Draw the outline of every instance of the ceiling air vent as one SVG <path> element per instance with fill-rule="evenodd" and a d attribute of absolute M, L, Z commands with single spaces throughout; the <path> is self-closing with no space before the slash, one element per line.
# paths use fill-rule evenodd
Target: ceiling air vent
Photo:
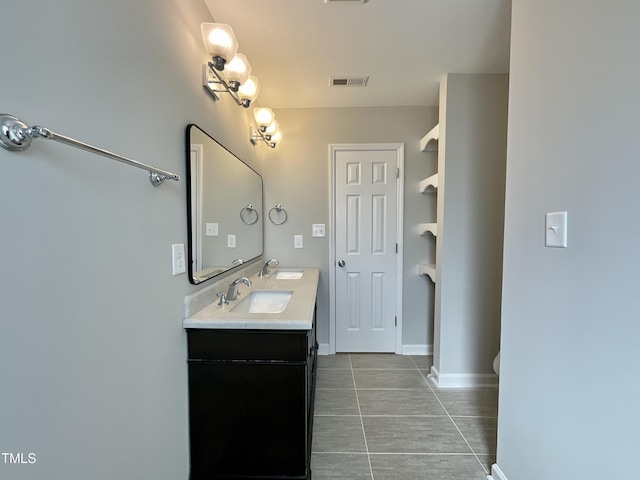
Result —
<path fill-rule="evenodd" d="M 330 87 L 366 87 L 369 79 L 368 75 L 365 77 L 330 77 Z M 356 1 L 354 0 L 333 0 L 336 1 Z"/>

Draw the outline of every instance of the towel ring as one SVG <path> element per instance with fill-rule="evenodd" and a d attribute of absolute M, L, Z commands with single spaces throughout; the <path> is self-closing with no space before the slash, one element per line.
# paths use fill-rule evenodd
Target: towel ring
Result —
<path fill-rule="evenodd" d="M 243 222 L 248 225 L 255 224 L 258 220 L 259 216 L 257 211 L 252 204 L 248 204 L 247 206 L 243 208 L 240 212 L 240 217 Z M 250 219 L 255 216 L 252 220 Z"/>
<path fill-rule="evenodd" d="M 276 225 L 280 225 L 286 222 L 287 220 L 287 215 L 286 210 L 282 208 L 281 204 L 276 204 L 275 206 L 271 208 L 268 215 L 271 222 Z M 284 214 L 284 218 L 280 221 L 275 221 L 273 217 L 273 212 L 275 211 L 278 216 L 282 216 L 282 214 Z"/>

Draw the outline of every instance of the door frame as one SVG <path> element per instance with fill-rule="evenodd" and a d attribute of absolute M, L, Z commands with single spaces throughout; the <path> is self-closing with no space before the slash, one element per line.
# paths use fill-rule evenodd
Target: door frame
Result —
<path fill-rule="evenodd" d="M 329 144 L 329 154 L 330 172 L 329 183 L 330 193 L 329 197 L 330 201 L 329 216 L 330 216 L 329 271 L 329 354 L 336 354 L 336 276 L 335 227 L 336 217 L 335 213 L 336 203 L 335 195 L 336 153 L 342 151 L 396 151 L 396 167 L 398 172 L 396 198 L 397 211 L 396 240 L 398 247 L 395 264 L 396 272 L 396 308 L 397 324 L 395 332 L 395 354 L 402 354 L 402 331 L 403 253 L 403 224 L 404 202 L 404 143 L 363 143 L 361 144 Z"/>

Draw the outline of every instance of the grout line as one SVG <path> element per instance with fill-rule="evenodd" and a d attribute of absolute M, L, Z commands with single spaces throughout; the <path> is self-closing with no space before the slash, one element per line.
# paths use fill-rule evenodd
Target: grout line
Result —
<path fill-rule="evenodd" d="M 381 455 L 385 455 L 389 456 L 393 455 L 404 456 L 449 456 L 468 457 L 472 457 L 476 455 L 469 453 L 451 453 L 429 452 L 373 452 L 369 454 L 372 456 Z"/>
<path fill-rule="evenodd" d="M 408 455 L 418 455 L 422 456 L 441 455 L 455 457 L 468 457 L 473 456 L 479 464 L 483 471 L 488 474 L 486 467 L 480 459 L 480 456 L 485 457 L 492 454 L 477 454 L 453 418 L 498 418 L 494 415 L 487 416 L 483 415 L 451 415 L 438 395 L 438 389 L 432 387 L 422 370 L 428 373 L 428 368 L 425 369 L 418 366 L 412 356 L 409 356 L 419 374 L 424 381 L 422 388 L 357 388 L 355 380 L 355 371 L 368 370 L 374 370 L 391 372 L 401 370 L 414 370 L 406 368 L 383 369 L 375 368 L 354 368 L 350 354 L 349 359 L 350 368 L 328 369 L 324 370 L 350 370 L 358 408 L 358 415 L 316 415 L 320 416 L 347 417 L 354 417 L 358 416 L 360 418 L 366 452 L 314 452 L 314 454 L 348 454 L 367 455 L 371 477 L 374 480 L 371 457 L 378 455 L 395 455 L 399 456 Z M 417 452 L 391 452 L 387 453 L 379 452 L 371 453 L 368 449 L 368 444 L 364 427 L 363 417 L 444 417 L 448 417 L 470 450 L 470 453 Z M 362 415 L 358 392 L 365 390 L 405 390 L 422 391 L 427 390 L 434 394 L 438 402 L 446 414 L 443 415 Z M 351 388 L 346 389 L 334 388 L 318 388 L 322 390 L 351 390 Z"/>
<path fill-rule="evenodd" d="M 447 409 L 443 403 L 434 389 L 429 383 L 422 372 L 418 369 L 419 372 L 425 380 L 428 387 L 434 394 L 437 400 L 440 404 L 451 421 L 456 429 L 459 433 L 467 445 L 485 473 L 489 474 L 488 473 L 483 463 L 478 456 L 463 433 L 462 432 L 453 418 L 449 413 Z"/>
<path fill-rule="evenodd" d="M 355 379 L 355 376 L 353 371 L 353 367 L 351 361 L 351 355 L 349 355 L 349 360 L 351 367 L 352 378 L 356 397 L 356 401 L 358 409 L 364 441 L 365 448 L 371 476 L 371 479 L 374 480 L 373 472 L 371 462 L 371 458 L 369 453 L 368 446 L 365 429 L 360 406 Z"/>

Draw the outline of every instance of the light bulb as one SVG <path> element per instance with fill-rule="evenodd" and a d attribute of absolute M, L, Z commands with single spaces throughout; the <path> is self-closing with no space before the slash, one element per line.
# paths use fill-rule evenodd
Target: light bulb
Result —
<path fill-rule="evenodd" d="M 274 120 L 274 112 L 269 108 L 255 108 L 254 111 L 254 118 L 258 126 L 265 128 L 271 124 Z"/>
<path fill-rule="evenodd" d="M 271 135 L 275 134 L 279 127 L 279 124 L 277 120 L 273 120 L 266 128 L 264 131 L 265 136 L 266 135 Z"/>
<path fill-rule="evenodd" d="M 228 25 L 215 23 L 201 23 L 201 29 L 202 37 L 209 54 L 211 55 L 218 70 L 224 69 L 224 65 L 232 59 L 236 55 L 238 44 L 232 28 Z"/>
<path fill-rule="evenodd" d="M 283 136 L 282 132 L 279 128 L 271 137 L 269 141 L 272 147 L 274 147 L 281 141 Z"/>
<path fill-rule="evenodd" d="M 249 78 L 251 71 L 251 67 L 245 55 L 240 53 L 239 53 L 234 56 L 232 60 L 225 65 L 225 75 L 229 83 L 229 86 L 232 91 L 237 92 L 240 85 L 244 84 Z"/>
<path fill-rule="evenodd" d="M 252 103 L 257 97 L 259 92 L 259 83 L 257 77 L 251 75 L 248 80 L 241 85 L 238 89 L 238 93 L 241 100 L 247 100 Z"/>

